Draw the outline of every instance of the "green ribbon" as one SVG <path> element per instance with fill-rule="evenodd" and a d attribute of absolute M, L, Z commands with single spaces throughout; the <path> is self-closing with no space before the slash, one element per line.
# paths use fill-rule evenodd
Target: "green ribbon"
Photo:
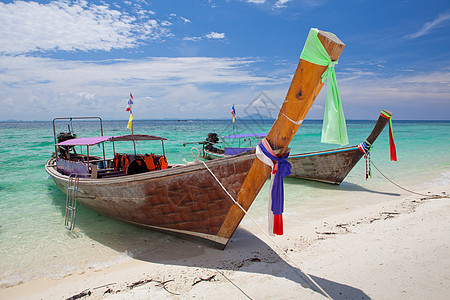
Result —
<path fill-rule="evenodd" d="M 324 116 L 321 142 L 326 143 L 333 143 L 343 145 L 348 144 L 348 139 L 345 119 L 337 85 L 337 84 L 334 66 L 339 62 L 337 61 L 332 61 L 318 37 L 318 29 L 312 28 L 309 33 L 303 50 L 300 57 L 302 59 L 315 64 L 323 66 L 328 66 L 327 70 L 322 75 L 322 82 L 328 81 L 326 103 Z"/>

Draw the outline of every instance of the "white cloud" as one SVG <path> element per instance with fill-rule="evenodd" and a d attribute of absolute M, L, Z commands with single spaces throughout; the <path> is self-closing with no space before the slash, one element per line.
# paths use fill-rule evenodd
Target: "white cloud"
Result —
<path fill-rule="evenodd" d="M 17 1 L 9 4 L 0 3 L 0 38 L 2 42 L 1 53 L 11 54 L 26 53 L 36 51 L 52 51 L 56 50 L 71 51 L 79 50 L 83 51 L 96 50 L 108 51 L 113 49 L 134 48 L 141 40 L 158 39 L 171 35 L 167 29 L 161 27 L 155 20 L 139 20 L 127 14 L 111 9 L 107 6 L 90 4 L 83 2 L 54 1 L 47 4 L 41 4 L 34 2 Z"/>
<path fill-rule="evenodd" d="M 191 23 L 191 21 L 189 19 L 182 17 L 179 18 L 186 23 Z"/>
<path fill-rule="evenodd" d="M 202 37 L 184 37 L 183 40 L 190 41 L 197 41 L 202 40 Z"/>
<path fill-rule="evenodd" d="M 265 3 L 267 1 L 265 0 L 246 0 L 248 3 L 261 4 Z"/>
<path fill-rule="evenodd" d="M 31 120 L 35 119 L 49 120 L 56 116 L 79 115 L 98 115 L 104 118 L 115 119 L 126 119 L 125 108 L 128 94 L 132 91 L 135 98 L 135 119 L 172 117 L 177 118 L 218 118 L 223 117 L 228 113 L 230 104 L 246 105 L 262 91 L 266 92 L 275 104 L 280 104 L 289 87 L 292 68 L 288 68 L 283 71 L 263 72 L 268 75 L 259 75 L 252 72 L 260 62 L 250 58 L 213 58 L 207 57 L 151 58 L 136 60 L 116 60 L 95 62 L 85 61 L 68 61 L 20 55 L 16 56 L 0 56 L 0 64 L 3 70 L 0 74 L 0 120 L 15 119 Z M 362 71 L 356 68 L 337 73 L 338 84 L 346 118 L 351 119 L 371 118 L 382 109 L 391 110 L 399 120 L 407 109 L 425 113 L 416 117 L 429 119 L 436 118 L 447 119 L 450 106 L 450 72 L 446 71 L 423 73 L 404 72 L 403 74 L 387 78 L 373 72 Z M 322 118 L 325 101 L 326 87 L 324 87 L 307 118 Z M 434 113 L 425 114 L 426 108 L 434 108 Z M 412 118 L 416 116 L 410 114 L 405 118 Z"/>
<path fill-rule="evenodd" d="M 392 111 L 397 119 L 448 119 L 448 113 L 450 106 L 450 72 L 441 71 L 443 72 L 418 73 L 405 72 L 404 74 L 398 75 L 388 78 L 381 78 L 377 76 L 359 77 L 352 80 L 340 81 L 338 75 L 338 82 L 341 99 L 344 107 L 345 117 L 352 119 L 359 119 L 370 118 L 368 112 L 376 110 L 386 109 Z"/>
<path fill-rule="evenodd" d="M 96 63 L 85 61 L 69 61 L 23 56 L 0 56 L 0 64 L 6 71 L 0 73 L 0 105 L 4 108 L 0 113 L 0 120 L 13 118 L 26 120 L 41 119 L 50 119 L 56 116 L 67 115 L 101 115 L 107 118 L 127 118 L 123 113 L 128 95 L 131 90 L 135 98 L 135 108 L 139 113 L 137 118 L 185 117 L 201 117 L 207 105 L 224 105 L 228 99 L 236 95 L 236 90 L 243 89 L 247 91 L 256 87 L 278 85 L 280 81 L 270 77 L 254 75 L 248 68 L 256 62 L 252 59 L 195 57 L 179 58 L 151 58 L 139 60 L 122 60 L 104 61 Z M 192 104 L 188 116 L 182 110 Z M 219 118 L 222 113 L 220 108 L 213 113 Z M 197 103 L 194 107 L 192 103 Z"/>
<path fill-rule="evenodd" d="M 161 26 L 170 26 L 173 24 L 171 22 L 167 21 L 162 21 L 161 24 Z"/>
<path fill-rule="evenodd" d="M 225 37 L 225 33 L 210 32 L 210 33 L 203 35 L 205 36 L 197 37 L 184 37 L 183 40 L 190 41 L 199 41 L 205 39 L 203 38 L 210 39 L 224 39 Z"/>
<path fill-rule="evenodd" d="M 211 39 L 224 39 L 225 37 L 225 33 L 210 32 L 210 33 L 205 35 L 206 38 Z"/>
<path fill-rule="evenodd" d="M 292 0 L 277 0 L 274 5 L 275 8 L 282 8 L 286 7 L 286 3 L 290 2 Z"/>
<path fill-rule="evenodd" d="M 361 69 L 355 68 L 337 69 L 336 73 L 341 100 L 344 108 L 344 114 L 347 119 L 373 119 L 383 108 L 392 111 L 396 119 L 449 119 L 450 103 L 450 70 L 423 72 L 414 72 L 408 71 L 398 72 L 394 75 L 387 75 L 385 70 L 366 71 L 363 66 Z M 327 86 L 325 84 L 306 118 L 317 119 L 323 118 Z M 280 96 L 286 92 L 281 90 Z"/>
<path fill-rule="evenodd" d="M 156 13 L 154 11 L 141 9 L 142 10 L 137 11 L 136 13 L 141 16 L 143 17 L 147 17 L 149 15 L 155 15 Z"/>
<path fill-rule="evenodd" d="M 425 23 L 420 30 L 414 33 L 405 36 L 405 38 L 414 39 L 428 34 L 435 29 L 440 27 L 450 20 L 450 13 L 446 13 L 437 17 L 435 20 Z"/>
<path fill-rule="evenodd" d="M 286 3 L 291 1 L 293 0 L 277 0 L 273 5 L 274 8 L 282 8 L 286 7 Z M 259 5 L 263 4 L 267 4 L 267 1 L 265 0 L 246 0 L 247 3 L 250 3 Z M 270 3 L 269 5 L 271 5 Z"/>

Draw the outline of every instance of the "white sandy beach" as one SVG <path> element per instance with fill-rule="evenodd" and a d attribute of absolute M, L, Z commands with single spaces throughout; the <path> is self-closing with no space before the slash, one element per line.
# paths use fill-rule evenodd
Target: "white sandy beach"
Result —
<path fill-rule="evenodd" d="M 447 289 L 450 284 L 450 198 L 436 198 L 426 199 L 422 196 L 404 193 L 400 197 L 379 203 L 330 211 L 323 218 L 301 223 L 289 222 L 289 216 L 285 221 L 285 236 L 272 238 L 277 246 L 251 222 L 245 221 L 236 232 L 226 249 L 222 251 L 212 249 L 179 239 L 173 239 L 158 250 L 137 255 L 132 259 L 109 267 L 67 276 L 61 279 L 40 279 L 0 290 L 0 299 L 104 299 L 322 299 L 326 298 L 308 277 L 312 278 L 332 299 L 449 299 Z M 446 185 L 420 192 L 442 195 L 449 195 L 450 186 Z"/>

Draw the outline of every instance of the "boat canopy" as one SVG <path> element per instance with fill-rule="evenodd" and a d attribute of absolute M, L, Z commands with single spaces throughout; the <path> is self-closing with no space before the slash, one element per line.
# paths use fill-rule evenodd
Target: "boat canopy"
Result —
<path fill-rule="evenodd" d="M 241 134 L 231 135 L 223 137 L 223 139 L 241 138 L 251 137 L 255 137 L 262 138 L 266 137 L 267 133 L 251 133 L 249 134 Z"/>
<path fill-rule="evenodd" d="M 136 134 L 133 135 L 111 136 L 86 137 L 70 139 L 59 143 L 58 142 L 57 146 L 91 146 L 107 141 L 115 142 L 118 141 L 133 141 L 154 140 L 158 140 L 162 141 L 168 139 L 164 138 L 150 135 Z"/>
<path fill-rule="evenodd" d="M 70 139 L 59 143 L 58 142 L 57 146 L 92 146 L 106 141 L 113 137 L 111 136 L 100 136 L 96 137 L 86 137 Z"/>
<path fill-rule="evenodd" d="M 164 140 L 168 140 L 165 138 L 156 136 L 140 134 L 131 134 L 133 135 L 129 135 L 115 136 L 110 138 L 109 141 L 115 142 L 116 141 L 133 141 L 152 140 L 159 140 L 163 141 Z"/>

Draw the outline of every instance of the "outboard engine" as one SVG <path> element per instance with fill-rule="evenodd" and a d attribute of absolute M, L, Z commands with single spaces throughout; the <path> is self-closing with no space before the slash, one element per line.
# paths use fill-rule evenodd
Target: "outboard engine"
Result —
<path fill-rule="evenodd" d="M 73 139 L 77 137 L 76 134 L 72 133 L 70 131 L 68 132 L 61 132 L 57 135 L 57 139 L 58 143 L 68 140 Z M 59 152 L 61 157 L 66 158 L 68 158 L 70 149 L 73 149 L 73 147 L 69 146 L 59 146 L 58 149 Z"/>
<path fill-rule="evenodd" d="M 207 139 L 205 140 L 209 143 L 214 144 L 218 142 L 219 141 L 219 137 L 218 137 L 217 133 L 209 133 Z"/>
<path fill-rule="evenodd" d="M 204 149 L 208 150 L 208 151 L 216 153 L 217 152 L 217 148 L 213 147 L 215 146 L 213 145 L 219 141 L 219 137 L 218 137 L 217 133 L 209 133 L 207 139 L 206 137 L 206 142 L 204 145 Z"/>
<path fill-rule="evenodd" d="M 71 132 L 61 132 L 57 135 L 57 139 L 58 143 L 68 140 L 73 139 L 77 137 L 76 134 L 72 134 Z"/>

